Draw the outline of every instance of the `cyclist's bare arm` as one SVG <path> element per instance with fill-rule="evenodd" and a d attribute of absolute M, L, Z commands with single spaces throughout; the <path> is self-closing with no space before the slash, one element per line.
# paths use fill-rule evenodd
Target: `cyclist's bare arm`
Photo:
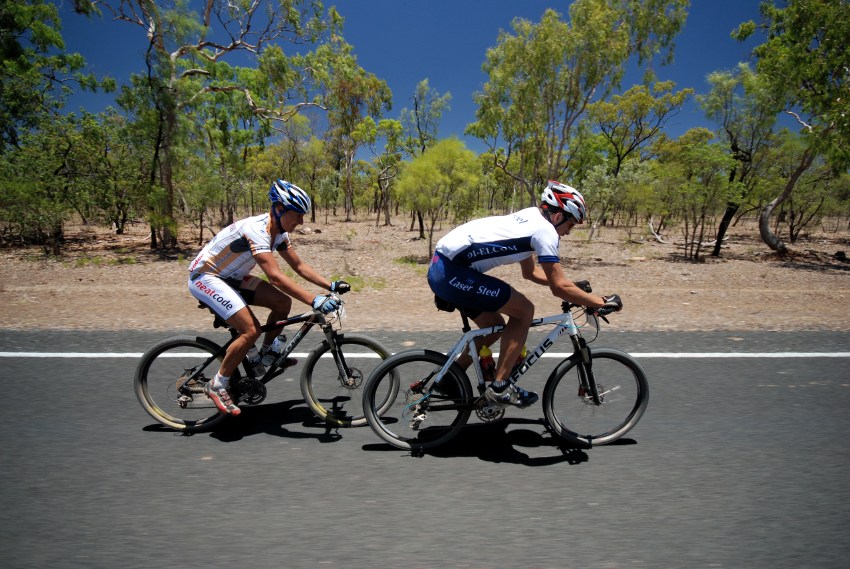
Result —
<path fill-rule="evenodd" d="M 307 263 L 300 259 L 300 258 L 292 247 L 279 252 L 281 256 L 294 271 L 306 280 L 326 290 L 331 290 L 331 282 L 327 279 L 319 274 Z"/>
<path fill-rule="evenodd" d="M 583 291 L 570 280 L 566 278 L 562 268 L 559 263 L 541 263 L 542 270 L 546 276 L 548 284 L 553 295 L 557 297 L 575 304 L 591 308 L 600 308 L 605 305 L 605 301 L 601 296 Z"/>
<path fill-rule="evenodd" d="M 548 286 L 549 282 L 546 275 L 541 266 L 535 263 L 533 255 L 519 262 L 521 269 L 523 278 L 540 285 Z"/>
<path fill-rule="evenodd" d="M 310 293 L 289 277 L 283 273 L 274 258 L 271 252 L 257 253 L 254 258 L 260 268 L 267 276 L 271 284 L 291 297 L 304 303 L 304 304 L 311 305 L 315 295 Z"/>

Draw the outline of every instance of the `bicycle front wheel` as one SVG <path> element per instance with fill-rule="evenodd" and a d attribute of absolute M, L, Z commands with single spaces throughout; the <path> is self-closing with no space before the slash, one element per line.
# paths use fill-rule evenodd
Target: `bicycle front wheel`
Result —
<path fill-rule="evenodd" d="M 649 396 L 648 382 L 644 371 L 638 362 L 628 354 L 614 349 L 600 348 L 592 351 L 592 373 L 601 403 L 596 404 L 590 391 L 582 387 L 581 374 L 587 374 L 579 356 L 574 356 L 562 362 L 551 374 L 545 385 L 542 402 L 545 416 L 551 428 L 560 436 L 580 446 L 603 445 L 619 439 L 636 425 L 647 407 Z"/>
<path fill-rule="evenodd" d="M 338 363 L 327 339 L 309 353 L 301 374 L 300 387 L 304 399 L 316 415 L 330 424 L 343 427 L 353 427 L 365 425 L 366 421 L 362 408 L 362 390 L 364 382 L 378 365 L 390 356 L 390 352 L 378 342 L 366 336 L 351 334 L 337 334 L 335 341 L 341 359 Z M 389 392 L 386 397 L 395 397 L 395 393 Z M 383 401 L 381 407 L 388 402 Z"/>
<path fill-rule="evenodd" d="M 181 336 L 166 339 L 149 349 L 143 356 L 137 367 L 134 382 L 135 393 L 144 410 L 163 425 L 183 432 L 193 432 L 211 429 L 226 417 L 203 392 L 204 385 L 212 379 L 219 367 L 221 357 L 213 358 L 221 347 L 203 337 Z M 231 381 L 239 381 L 237 371 Z"/>
<path fill-rule="evenodd" d="M 434 378 L 447 361 L 447 355 L 429 350 L 414 349 L 395 354 L 378 366 L 368 379 L 363 395 L 363 410 L 370 426 L 377 435 L 390 444 L 398 448 L 414 451 L 421 451 L 436 447 L 454 437 L 466 423 L 473 407 L 472 391 L 468 377 L 456 363 L 452 365 L 433 390 Z M 398 396 L 389 397 L 394 390 L 398 390 Z"/>

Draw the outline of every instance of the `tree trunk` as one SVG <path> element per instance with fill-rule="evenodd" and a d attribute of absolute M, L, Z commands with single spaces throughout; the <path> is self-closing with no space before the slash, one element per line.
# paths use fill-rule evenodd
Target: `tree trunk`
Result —
<path fill-rule="evenodd" d="M 789 197 L 793 190 L 800 176 L 810 167 L 814 160 L 814 155 L 809 148 L 803 154 L 797 168 L 790 177 L 781 195 L 766 205 L 760 214 L 759 219 L 759 229 L 761 237 L 765 244 L 771 249 L 782 255 L 787 254 L 787 247 L 783 241 L 771 230 L 770 223 L 770 219 L 773 211 Z"/>
<path fill-rule="evenodd" d="M 423 216 L 421 211 L 417 210 L 416 214 L 418 219 L 419 225 L 419 238 L 424 240 L 425 236 L 425 232 L 424 225 Z"/>
<path fill-rule="evenodd" d="M 174 142 L 177 126 L 177 111 L 169 93 L 165 102 L 165 108 L 163 112 L 162 148 L 160 170 L 160 179 L 165 192 L 165 201 L 161 212 L 162 218 L 161 224 L 162 236 L 160 244 L 163 248 L 170 249 L 176 248 L 177 241 L 176 236 L 171 232 L 174 225 L 174 197 L 175 193 L 173 179 L 174 149 Z"/>
<path fill-rule="evenodd" d="M 711 254 L 714 257 L 719 257 L 721 252 L 721 245 L 729 226 L 730 226 L 732 220 L 739 209 L 739 205 L 732 202 L 729 202 L 720 223 L 718 228 L 717 239 L 713 250 Z"/>

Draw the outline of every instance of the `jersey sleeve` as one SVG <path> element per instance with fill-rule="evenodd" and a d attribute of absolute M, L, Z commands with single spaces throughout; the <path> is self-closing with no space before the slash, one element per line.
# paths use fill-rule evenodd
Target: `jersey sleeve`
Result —
<path fill-rule="evenodd" d="M 275 247 L 275 250 L 281 253 L 291 248 L 292 244 L 291 243 L 290 237 L 288 233 L 284 233 L 279 237 L 279 241 Z"/>
<path fill-rule="evenodd" d="M 271 237 L 267 230 L 266 221 L 262 219 L 262 215 L 257 217 L 244 227 L 244 237 L 248 242 L 250 251 L 252 256 L 263 253 L 270 253 L 272 249 Z"/>
<path fill-rule="evenodd" d="M 538 263 L 560 263 L 559 248 L 559 239 L 556 229 L 547 223 L 547 227 L 546 225 L 532 235 L 531 243 L 537 257 Z"/>

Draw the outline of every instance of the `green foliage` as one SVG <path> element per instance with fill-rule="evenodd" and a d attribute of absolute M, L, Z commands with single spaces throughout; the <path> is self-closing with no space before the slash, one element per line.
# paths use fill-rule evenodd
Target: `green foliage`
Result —
<path fill-rule="evenodd" d="M 722 145 L 712 141 L 713 134 L 704 128 L 690 129 L 678 141 L 670 141 L 660 148 L 661 153 L 656 176 L 667 180 L 665 187 L 668 199 L 675 211 L 680 212 L 685 256 L 695 262 L 701 259 L 703 247 L 717 213 L 725 206 L 734 190 L 728 182 L 728 173 L 734 162 Z"/>
<path fill-rule="evenodd" d="M 402 145 L 406 154 L 410 156 L 419 156 L 438 141 L 438 128 L 444 112 L 450 110 L 451 93 L 441 95 L 430 87 L 428 78 L 418 82 L 413 98 L 413 109 L 402 108 L 400 121 L 403 132 Z"/>
<path fill-rule="evenodd" d="M 433 235 L 437 221 L 452 210 L 459 216 L 467 212 L 479 179 L 479 166 L 476 156 L 457 138 L 449 138 L 439 142 L 407 165 L 398 182 L 398 188 L 401 199 L 410 210 L 422 212 L 428 220 L 428 253 L 433 248 Z"/>
<path fill-rule="evenodd" d="M 846 0 L 789 0 L 782 8 L 766 2 L 761 5 L 762 23 L 758 26 L 751 22 L 743 23 L 733 35 L 744 40 L 757 30 L 765 32 L 765 42 L 755 48 L 754 53 L 757 58 L 756 70 L 763 79 L 776 104 L 776 110 L 795 114 L 808 138 L 808 144 L 816 153 L 824 155 L 836 170 L 843 170 L 850 166 L 850 116 L 847 111 L 850 88 L 850 52 L 847 48 L 847 39 L 850 35 L 850 6 Z"/>
<path fill-rule="evenodd" d="M 100 87 L 110 90 L 114 88 L 114 81 L 107 79 L 100 83 L 92 74 L 84 73 L 85 61 L 81 55 L 65 51 L 57 5 L 43 0 L 0 0 L 0 100 L 0 153 L 19 145 L 22 133 L 39 128 L 43 121 L 50 121 L 62 107 L 67 96 L 75 87 L 91 91 Z"/>
<path fill-rule="evenodd" d="M 489 78 L 482 91 L 474 96 L 478 107 L 476 121 L 467 127 L 467 133 L 481 139 L 489 148 L 498 167 L 520 183 L 533 199 L 546 179 L 561 179 L 568 170 L 579 123 L 589 105 L 597 98 L 605 99 L 620 83 L 626 62 L 634 54 L 647 61 L 669 45 L 684 21 L 687 0 L 667 0 L 610 2 L 605 0 L 578 0 L 570 4 L 568 23 L 554 10 L 546 10 L 538 24 L 519 19 L 513 22 L 513 34 L 503 32 L 499 37 L 497 46 L 488 50 L 484 69 Z"/>
<path fill-rule="evenodd" d="M 653 58 L 670 61 L 672 42 L 683 21 L 688 0 L 580 0 L 570 3 L 568 18 L 548 9 L 538 23 L 517 19 L 485 55 L 486 85 L 474 96 L 479 108 L 468 132 L 485 142 L 489 150 L 477 157 L 456 139 L 439 139 L 439 124 L 452 99 L 421 80 L 412 96 L 413 104 L 389 119 L 391 94 L 385 82 L 358 65 L 354 47 L 344 42 L 341 15 L 313 0 L 281 0 L 270 2 L 148 2 L 116 0 L 74 2 L 78 12 L 122 20 L 129 33 L 155 30 L 150 49 L 116 99 L 119 109 L 96 115 L 60 115 L 69 89 L 111 88 L 113 80 L 95 81 L 79 54 L 65 54 L 56 6 L 44 0 L 0 1 L 2 73 L 0 116 L 0 238 L 5 243 L 40 243 L 47 252 L 61 251 L 64 224 L 71 216 L 86 223 L 110 224 L 120 233 L 132 220 L 150 223 L 155 246 L 170 246 L 179 228 L 190 225 L 199 242 L 238 216 L 266 211 L 269 181 L 280 177 L 295 182 L 312 196 L 315 215 L 376 215 L 376 223 L 412 214 L 424 238 L 427 224 L 429 254 L 436 229 L 476 217 L 507 212 L 536 204 L 546 179 L 560 179 L 581 189 L 588 201 L 592 236 L 606 225 L 677 227 L 688 244 L 685 255 L 696 261 L 718 215 L 731 223 L 737 212 L 765 208 L 795 179 L 803 191 L 780 204 L 775 229 L 795 240 L 828 215 L 850 215 L 847 179 L 847 52 L 840 38 L 849 38 L 847 0 L 789 1 L 784 8 L 764 6 L 762 24 L 743 24 L 735 33 L 740 37 L 766 30 L 766 41 L 756 51 L 758 65 L 710 74 L 711 91 L 698 98 L 718 131 L 692 130 L 677 140 L 667 140 L 662 129 L 693 92 L 647 76 L 646 83 L 620 90 L 624 67 L 634 60 L 650 69 Z M 784 110 L 799 118 L 803 134 L 773 133 L 775 117 Z M 210 38 L 239 37 L 251 23 L 255 44 L 219 45 Z M 283 47 L 300 43 L 297 54 Z"/>

